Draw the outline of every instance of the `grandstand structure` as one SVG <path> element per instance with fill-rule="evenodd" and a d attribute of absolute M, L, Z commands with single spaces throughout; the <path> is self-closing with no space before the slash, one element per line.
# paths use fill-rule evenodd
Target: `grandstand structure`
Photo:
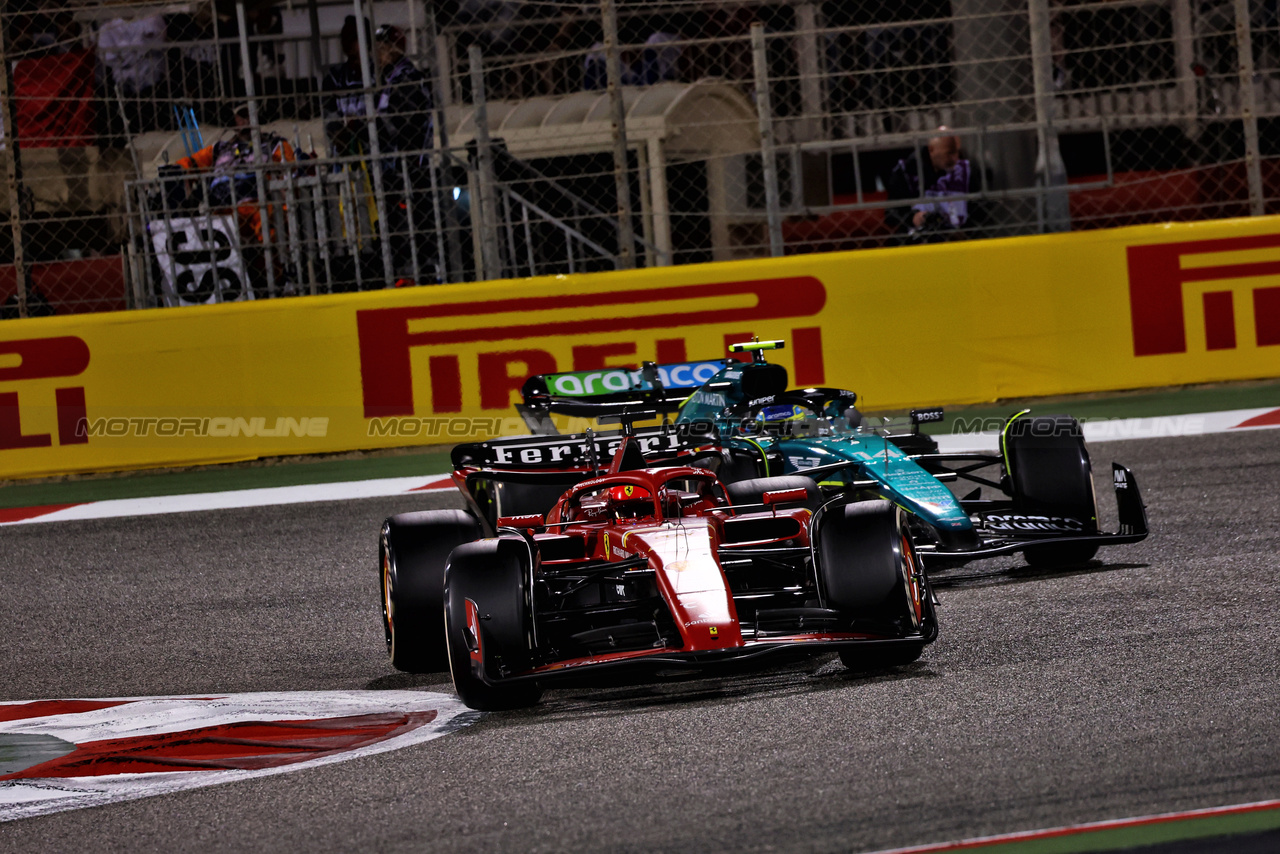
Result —
<path fill-rule="evenodd" d="M 0 75 L 1 181 L 0 308 L 6 317 L 168 306 L 865 248 L 1274 212 L 1280 192 L 1276 124 L 1280 111 L 1280 4 L 1275 0 L 739 0 L 563 3 L 550 0 L 376 0 L 131 0 L 11 0 L 0 7 L 6 75 Z M 932 139 L 955 136 L 971 172 L 968 186 L 950 193 L 968 212 L 944 229 L 903 229 L 903 215 L 935 205 L 923 183 L 915 196 L 894 193 L 893 169 L 923 169 Z M 183 169 L 199 150 L 222 143 L 241 158 L 204 169 Z M 412 115 L 393 112 L 412 86 L 425 93 Z M 420 128 L 413 146 L 391 141 L 387 127 Z M 349 76 L 341 92 L 324 83 L 337 66 Z M 402 55 L 414 73 L 390 74 Z"/>

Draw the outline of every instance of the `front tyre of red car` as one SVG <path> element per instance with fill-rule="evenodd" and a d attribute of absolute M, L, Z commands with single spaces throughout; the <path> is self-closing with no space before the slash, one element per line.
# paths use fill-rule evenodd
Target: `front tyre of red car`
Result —
<path fill-rule="evenodd" d="M 887 501 L 867 501 L 838 506 L 823 513 L 816 535 L 817 568 L 825 607 L 843 612 L 858 624 L 889 636 L 922 635 L 921 639 L 881 646 L 869 644 L 842 649 L 839 656 L 846 667 L 857 672 L 905 665 L 918 660 L 932 631 L 933 612 L 926 579 L 912 547 L 904 512 Z"/>
<path fill-rule="evenodd" d="M 399 514 L 384 521 L 379 541 L 379 567 L 382 620 L 387 648 L 392 665 L 398 670 L 414 673 L 440 672 L 448 668 L 443 618 L 444 570 L 448 555 L 456 546 L 479 538 L 482 532 L 476 519 L 464 511 L 451 509 Z"/>
<path fill-rule="evenodd" d="M 534 643 L 532 604 L 531 554 L 525 540 L 514 538 L 496 538 L 459 546 L 450 556 L 445 572 L 444 597 L 444 618 L 450 671 L 458 697 L 469 707 L 483 711 L 499 711 L 535 705 L 541 697 L 541 690 L 534 681 L 502 682 L 530 668 Z"/>

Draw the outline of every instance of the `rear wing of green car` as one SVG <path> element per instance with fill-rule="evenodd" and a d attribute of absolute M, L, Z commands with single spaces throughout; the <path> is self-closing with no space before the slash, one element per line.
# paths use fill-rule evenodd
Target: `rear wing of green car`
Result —
<path fill-rule="evenodd" d="M 598 370 L 536 375 L 526 380 L 521 390 L 524 403 L 516 408 L 535 434 L 552 434 L 556 432 L 548 416 L 552 413 L 599 419 L 602 423 L 637 420 L 678 411 L 688 396 L 722 369 L 725 359 L 661 364 L 646 361 L 639 369 L 621 368 L 603 368 Z"/>

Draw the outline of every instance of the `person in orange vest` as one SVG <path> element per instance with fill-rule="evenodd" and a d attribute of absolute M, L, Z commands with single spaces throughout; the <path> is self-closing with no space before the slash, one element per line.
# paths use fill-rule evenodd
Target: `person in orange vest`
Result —
<path fill-rule="evenodd" d="M 265 131 L 260 132 L 262 150 L 255 158 L 247 104 L 240 104 L 235 111 L 236 133 L 177 161 L 167 169 L 162 170 L 162 178 L 170 180 L 177 174 L 191 172 L 210 173 L 207 182 L 207 200 L 212 209 L 236 206 L 242 237 L 247 241 L 251 236 L 255 243 L 262 243 L 262 226 L 256 173 L 252 166 L 256 164 L 293 162 L 297 159 L 292 145 L 281 136 Z"/>
<path fill-rule="evenodd" d="M 161 169 L 160 176 L 171 208 L 181 209 L 190 206 L 199 199 L 201 190 L 212 210 L 235 208 L 240 237 L 242 257 L 256 288 L 267 283 L 262 214 L 255 165 L 294 162 L 298 159 L 291 144 L 278 134 L 260 131 L 261 148 L 255 158 L 247 102 L 235 108 L 235 132 Z M 273 260 L 274 281 L 283 285 L 282 294 L 292 293 L 296 276 L 284 266 L 285 248 L 277 246 Z M 273 209 L 269 202 L 266 211 L 267 237 L 274 241 L 275 231 L 271 224 Z M 192 173 L 199 173 L 196 192 L 188 192 Z"/>

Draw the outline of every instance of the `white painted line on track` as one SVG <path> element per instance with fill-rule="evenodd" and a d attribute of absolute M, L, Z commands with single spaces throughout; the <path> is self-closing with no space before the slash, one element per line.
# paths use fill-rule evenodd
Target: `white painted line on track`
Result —
<path fill-rule="evenodd" d="M 1082 421 L 1083 435 L 1087 442 L 1094 443 L 1125 440 L 1182 437 L 1248 430 L 1280 427 L 1280 409 L 1270 407 L 1217 412 L 1124 419 L 1102 418 Z M 985 431 L 974 433 L 934 435 L 941 452 L 952 453 L 995 451 L 999 446 L 999 431 Z"/>
<path fill-rule="evenodd" d="M 479 719 L 454 696 L 421 691 L 365 691 L 355 690 L 190 696 L 0 702 L 0 822 L 301 770 L 404 748 L 446 735 Z"/>
<path fill-rule="evenodd" d="M 27 515 L 19 511 L 0 511 L 0 518 L 9 518 L 2 525 L 94 519 L 267 506 L 322 501 L 337 501 L 390 496 L 455 489 L 448 476 L 419 476 L 404 478 L 390 478 L 349 482 L 263 488 L 183 495 L 108 500 L 51 508 L 36 515 Z M 47 508 L 31 508 L 33 512 Z"/>

